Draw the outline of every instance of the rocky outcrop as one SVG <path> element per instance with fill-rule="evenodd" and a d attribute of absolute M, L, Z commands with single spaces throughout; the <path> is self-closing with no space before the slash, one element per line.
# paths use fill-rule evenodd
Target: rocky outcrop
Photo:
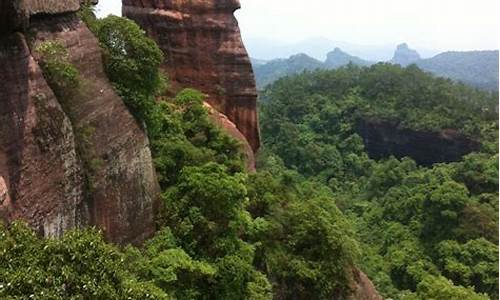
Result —
<path fill-rule="evenodd" d="M 241 142 L 241 152 L 243 153 L 246 164 L 247 171 L 254 172 L 256 171 L 256 163 L 254 154 L 252 149 L 250 145 L 242 134 L 238 129 L 235 124 L 228 119 L 225 115 L 221 113 L 216 110 L 206 102 L 204 102 L 204 106 L 207 110 L 210 118 L 214 124 L 215 124 L 225 132 L 235 139 Z"/>
<path fill-rule="evenodd" d="M 21 218 L 27 221 L 41 232 L 48 236 L 57 236 L 66 230 L 86 223 L 85 217 L 80 214 L 83 210 L 83 176 L 81 166 L 77 157 L 74 134 L 71 123 L 44 78 L 40 68 L 32 56 L 22 34 L 12 34 L 0 37 L 0 79 L 2 83 L 0 90 L 0 218 L 8 221 Z"/>
<path fill-rule="evenodd" d="M 4 32 L 5 33 L 26 29 L 29 25 L 29 18 L 36 15 L 54 15 L 75 12 L 79 11 L 81 0 L 63 0 L 65 1 L 57 0 L 2 0 L 0 3 L 0 33 Z"/>
<path fill-rule="evenodd" d="M 255 152 L 259 148 L 260 142 L 256 104 L 257 96 L 254 77 L 249 58 L 242 42 L 238 25 L 233 13 L 240 8 L 239 0 L 206 0 L 194 1 L 172 0 L 146 1 L 142 0 L 123 0 L 123 16 L 133 19 L 157 42 L 165 54 L 166 58 L 163 68 L 168 75 L 173 87 L 193 87 L 207 94 L 207 100 L 211 106 L 224 115 L 235 124 Z"/>
<path fill-rule="evenodd" d="M 352 291 L 352 295 L 347 300 L 381 300 L 383 299 L 379 294 L 370 279 L 361 271 L 357 269 L 353 269 L 353 276 L 351 286 Z"/>
<path fill-rule="evenodd" d="M 391 61 L 392 63 L 401 65 L 402 66 L 406 66 L 416 62 L 420 60 L 421 58 L 417 51 L 409 48 L 407 44 L 403 42 L 403 44 L 398 45 L 393 57 Z"/>
<path fill-rule="evenodd" d="M 379 159 L 388 157 L 392 155 L 398 158 L 409 157 L 416 161 L 419 165 L 429 166 L 435 163 L 452 162 L 459 161 L 464 155 L 478 150 L 481 146 L 479 142 L 467 137 L 453 129 L 446 129 L 438 132 L 428 131 L 419 131 L 403 128 L 399 128 L 397 124 L 385 121 L 367 120 L 360 120 L 357 126 L 357 132 L 363 138 L 366 150 L 371 158 Z"/>
<path fill-rule="evenodd" d="M 0 218 L 8 222 L 17 219 L 23 219 L 46 236 L 59 236 L 69 229 L 89 225 L 95 225 L 103 230 L 108 240 L 121 244 L 141 242 L 154 233 L 154 210 L 159 191 L 147 138 L 108 81 L 103 69 L 100 47 L 97 40 L 82 22 L 73 13 L 73 7 L 59 9 L 57 5 L 51 6 L 52 1 L 39 0 L 28 12 L 39 16 L 29 19 L 29 34 L 6 32 L 0 34 L 0 81 L 0 162 Z M 43 76 L 35 48 L 47 41 L 57 41 L 65 46 L 70 54 L 69 60 L 80 72 L 80 87 L 68 98 L 57 98 Z"/>

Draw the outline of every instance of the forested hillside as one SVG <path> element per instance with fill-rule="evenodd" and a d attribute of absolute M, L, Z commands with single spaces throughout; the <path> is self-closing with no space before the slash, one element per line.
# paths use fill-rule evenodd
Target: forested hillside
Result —
<path fill-rule="evenodd" d="M 498 69 L 499 55 L 499 51 L 474 51 L 464 52 L 452 51 L 439 54 L 431 58 L 421 60 L 416 63 L 419 67 L 434 74 L 463 82 L 472 86 L 487 90 L 498 91 L 499 73 Z"/>
<path fill-rule="evenodd" d="M 60 239 L 43 238 L 20 221 L 0 226 L 0 298 L 7 299 L 269 299 L 348 299 L 355 288 L 354 275 L 359 257 L 359 251 L 352 225 L 336 206 L 330 190 L 305 180 L 298 174 L 268 160 L 270 168 L 253 174 L 245 171 L 239 143 L 213 125 L 203 104 L 204 96 L 196 90 L 186 89 L 167 97 L 168 81 L 158 68 L 164 56 L 157 45 L 131 20 L 113 16 L 97 21 L 88 8 L 80 14 L 101 43 L 106 74 L 129 109 L 148 136 L 160 187 L 162 191 L 156 235 L 139 248 L 131 246 L 122 248 L 105 242 L 101 233 L 95 229 L 79 229 L 67 233 Z M 71 95 L 81 83 L 81 75 L 69 61 L 66 50 L 56 41 L 44 44 L 39 50 L 43 60 L 43 74 L 50 80 L 57 92 L 67 96 L 70 105 Z M 99 168 L 100 160 L 90 158 L 87 168 Z"/>
<path fill-rule="evenodd" d="M 261 123 L 264 146 L 260 168 L 287 168 L 295 171 L 308 181 L 331 192 L 335 202 L 354 227 L 361 251 L 360 264 L 385 297 L 395 299 L 498 299 L 498 100 L 496 95 L 480 92 L 448 80 L 433 77 L 413 66 L 405 68 L 388 64 L 379 64 L 366 68 L 350 66 L 333 71 L 318 71 L 281 79 L 262 92 Z M 478 141 L 481 146 L 457 161 L 426 166 L 417 164 L 411 157 L 397 158 L 390 156 L 376 160 L 369 158 L 363 138 L 359 133 L 358 121 L 387 122 L 411 132 L 461 132 L 463 136 Z M 425 141 L 420 141 L 425 149 Z"/>
<path fill-rule="evenodd" d="M 323 63 L 320 61 L 308 56 L 305 54 L 298 54 L 286 59 L 277 59 L 262 63 L 258 63 L 254 59 L 252 62 L 256 78 L 256 83 L 258 88 L 262 88 L 278 79 L 286 76 L 300 73 L 307 70 L 311 71 L 314 70 L 323 68 Z"/>
<path fill-rule="evenodd" d="M 383 297 L 405 300 L 452 299 L 475 300 L 498 299 L 498 97 L 442 78 L 436 78 L 413 66 L 405 68 L 388 64 L 379 64 L 363 68 L 350 64 L 337 70 L 306 72 L 279 80 L 264 90 L 261 96 L 261 124 L 263 148 L 258 159 L 257 172 L 247 172 L 240 144 L 211 122 L 202 93 L 190 88 L 174 91 L 159 67 L 165 58 L 157 44 L 132 20 L 114 16 L 96 20 L 90 8 L 86 7 L 79 14 L 100 43 L 106 76 L 149 140 L 161 196 L 156 218 L 156 234 L 140 246 L 118 246 L 105 241 L 101 232 L 94 228 L 78 228 L 59 238 L 42 238 L 37 231 L 18 221 L 0 226 L 0 299 L 151 299 L 282 300 L 367 299 L 356 294 L 360 270 L 368 274 Z M 384 138 L 392 130 L 427 134 L 444 143 L 465 141 L 473 146 L 450 161 L 428 165 L 400 155 L 396 158 L 388 153 L 375 158 L 366 145 L 374 140 L 361 127 L 389 123 L 389 132 L 378 132 Z M 85 91 L 84 75 L 69 61 L 67 49 L 58 40 L 45 42 L 35 49 L 43 76 L 66 105 L 71 105 L 75 93 Z M 103 160 L 84 149 L 90 142 L 88 129 L 82 131 L 85 182 L 90 193 L 95 179 L 90 171 L 101 168 Z M 373 289 L 369 299 L 379 299 Z M 433 153 L 424 147 L 423 155 Z M 364 286 L 371 285 L 365 275 Z M 393 143 L 411 143 L 395 139 Z M 306 59 L 312 67 L 317 62 Z"/>

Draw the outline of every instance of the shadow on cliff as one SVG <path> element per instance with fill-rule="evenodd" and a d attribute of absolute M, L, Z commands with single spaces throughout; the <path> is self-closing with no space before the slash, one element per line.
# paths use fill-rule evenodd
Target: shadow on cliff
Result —
<path fill-rule="evenodd" d="M 460 161 L 464 155 L 480 150 L 481 145 L 480 143 L 463 135 L 453 129 L 445 129 L 438 132 L 426 131 L 421 131 L 399 128 L 397 124 L 383 121 L 365 120 L 360 120 L 357 125 L 357 131 L 363 139 L 366 150 L 371 158 L 376 159 L 386 158 L 392 155 L 398 158 L 409 157 L 416 161 L 419 165 L 427 166 L 431 166 L 436 163 L 444 163 Z"/>
<path fill-rule="evenodd" d="M 28 118 L 29 98 L 29 65 L 30 53 L 23 36 L 21 34 L 11 33 L 0 36 L 0 121 L 0 175 L 7 191 L 4 191 L 4 198 L 0 203 L 0 216 L 6 213 L 2 210 L 11 202 L 15 202 L 17 195 L 17 189 L 21 176 L 20 168 L 24 150 L 25 124 Z"/>

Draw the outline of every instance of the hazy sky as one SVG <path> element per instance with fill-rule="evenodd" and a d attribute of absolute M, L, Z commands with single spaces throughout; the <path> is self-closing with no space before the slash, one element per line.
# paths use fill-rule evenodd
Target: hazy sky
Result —
<path fill-rule="evenodd" d="M 261 38 L 292 42 L 314 37 L 324 37 L 334 40 L 366 45 L 382 45 L 408 42 L 411 46 L 442 50 L 498 49 L 498 20 L 499 0 L 307 0 L 240 0 L 243 8 L 236 13 L 244 38 Z M 109 12 L 120 13 L 120 0 L 99 0 L 103 15 Z"/>

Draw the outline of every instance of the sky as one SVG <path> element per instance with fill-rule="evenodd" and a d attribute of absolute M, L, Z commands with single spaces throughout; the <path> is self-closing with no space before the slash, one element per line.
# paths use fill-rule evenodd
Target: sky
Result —
<path fill-rule="evenodd" d="M 498 13 L 500 9 L 499 0 L 307 0 L 240 0 L 243 8 L 236 12 L 244 40 L 251 39 L 264 39 L 292 43 L 307 39 L 320 37 L 362 45 L 395 45 L 404 41 L 414 47 L 441 50 L 469 50 L 498 49 Z M 101 16 L 110 13 L 120 14 L 121 0 L 100 0 L 99 8 Z"/>

